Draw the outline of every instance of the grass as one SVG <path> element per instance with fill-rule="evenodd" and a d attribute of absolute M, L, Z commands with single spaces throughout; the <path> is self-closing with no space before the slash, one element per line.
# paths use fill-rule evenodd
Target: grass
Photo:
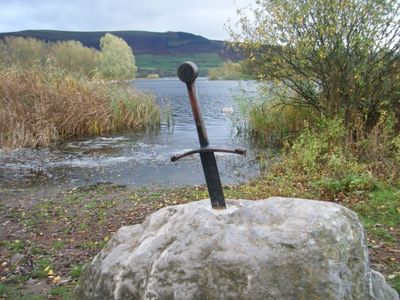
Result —
<path fill-rule="evenodd" d="M 72 267 L 69 273 L 72 278 L 75 279 L 79 279 L 80 276 L 82 272 L 83 268 L 83 266 L 79 265 L 77 265 Z"/>
<path fill-rule="evenodd" d="M 0 148 L 37 147 L 47 146 L 52 143 L 75 137 L 104 134 L 125 129 L 137 129 L 148 126 L 157 126 L 160 121 L 160 112 L 153 95 L 138 91 L 125 84 L 97 82 L 64 74 L 60 71 L 51 72 L 38 68 L 21 71 L 14 69 L 8 69 L 0 71 Z"/>
<path fill-rule="evenodd" d="M 124 225 L 141 223 L 151 212 L 163 207 L 208 198 L 207 187 L 201 186 L 178 188 L 156 188 L 130 189 L 125 187 L 109 185 L 96 185 L 64 191 L 56 191 L 45 196 L 47 201 L 39 201 L 32 207 L 16 207 L 1 211 L 0 221 L 9 220 L 11 225 L 7 227 L 24 242 L 25 259 L 19 264 L 27 270 L 22 274 L 17 273 L 15 268 L 11 268 L 7 271 L 1 270 L 0 291 L 11 299 L 16 295 L 16 299 L 45 299 L 43 295 L 32 294 L 29 298 L 25 298 L 29 289 L 25 283 L 30 277 L 47 287 L 46 296 L 58 296 L 62 299 L 72 298 L 73 289 L 82 271 L 83 265 L 91 260 L 119 228 Z M 400 233 L 399 207 L 400 186 L 387 186 L 378 180 L 374 185 L 360 184 L 346 185 L 346 189 L 328 190 L 320 186 L 319 180 L 316 176 L 284 174 L 279 166 L 272 169 L 269 174 L 247 183 L 237 186 L 223 186 L 226 198 L 262 199 L 274 196 L 299 197 L 337 202 L 356 211 L 367 230 L 373 268 L 383 273 L 390 284 L 400 292 L 400 247 L 399 243 Z M 0 252 L 0 263 L 8 262 L 15 253 L 14 248 L 5 247 Z M 3 245 L 11 245 L 16 241 L 4 239 L 12 232 L 3 232 Z M 27 228 L 25 220 L 37 219 L 36 226 Z M 35 195 L 25 194 L 29 198 L 35 198 Z M 58 275 L 60 280 L 54 280 Z"/>
<path fill-rule="evenodd" d="M 136 61 L 139 68 L 137 76 L 140 77 L 145 77 L 149 74 L 157 74 L 161 77 L 170 76 L 176 76 L 176 72 L 177 66 L 181 63 L 185 61 L 195 61 L 199 69 L 199 76 L 207 76 L 209 69 L 221 66 L 224 62 L 217 54 L 213 53 L 202 53 L 200 54 L 190 54 L 168 55 L 164 55 L 142 54 L 136 55 Z"/>
<path fill-rule="evenodd" d="M 301 131 L 305 128 L 306 124 L 315 121 L 315 115 L 308 108 L 284 105 L 279 101 L 271 99 L 272 100 L 267 101 L 260 99 L 262 101 L 258 101 L 252 105 L 248 110 L 248 120 L 251 125 L 252 132 L 260 139 L 272 144 L 282 145 L 287 140 L 292 140 L 298 137 Z"/>
<path fill-rule="evenodd" d="M 381 187 L 371 193 L 370 199 L 366 202 L 359 202 L 355 208 L 359 213 L 363 220 L 365 225 L 372 230 L 376 224 L 385 224 L 385 226 L 394 228 L 400 226 L 400 188 L 387 188 Z"/>

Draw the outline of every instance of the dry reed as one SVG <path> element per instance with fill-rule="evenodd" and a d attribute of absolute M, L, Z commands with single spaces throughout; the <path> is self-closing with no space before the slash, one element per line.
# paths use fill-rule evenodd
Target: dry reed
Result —
<path fill-rule="evenodd" d="M 0 71 L 0 148 L 39 147 L 47 146 L 52 143 L 70 138 L 91 135 L 99 135 L 130 128 L 134 129 L 146 126 L 151 126 L 159 124 L 160 118 L 160 112 L 153 95 L 143 93 L 133 89 L 126 84 L 121 84 L 89 81 L 83 78 L 79 79 L 69 75 L 64 75 L 60 72 L 46 72 L 40 68 L 21 71 L 10 69 Z"/>

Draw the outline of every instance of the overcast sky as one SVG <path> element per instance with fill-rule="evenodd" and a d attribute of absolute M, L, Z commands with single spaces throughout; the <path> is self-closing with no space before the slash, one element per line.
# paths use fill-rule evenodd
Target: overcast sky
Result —
<path fill-rule="evenodd" d="M 183 31 L 201 35 L 211 39 L 226 40 L 229 36 L 224 26 L 230 18 L 233 22 L 237 19 L 236 8 L 245 6 L 256 0 L 129 0 L 0 0 L 0 32 L 8 32 L 32 29 L 43 29 L 81 31 L 141 30 L 162 32 L 169 31 Z"/>

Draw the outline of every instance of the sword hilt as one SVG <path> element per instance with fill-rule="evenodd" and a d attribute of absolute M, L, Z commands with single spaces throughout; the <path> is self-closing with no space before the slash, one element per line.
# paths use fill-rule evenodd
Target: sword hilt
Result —
<path fill-rule="evenodd" d="M 178 78 L 183 82 L 187 84 L 190 84 L 194 82 L 198 76 L 198 70 L 197 65 L 192 62 L 188 61 L 182 63 L 178 66 L 177 73 Z"/>
<path fill-rule="evenodd" d="M 201 160 L 206 181 L 211 202 L 214 209 L 222 209 L 226 208 L 226 205 L 222 187 L 216 162 L 214 152 L 223 152 L 230 153 L 243 154 L 246 152 L 241 149 L 229 150 L 231 149 L 213 148 L 208 147 L 209 143 L 207 134 L 201 114 L 194 83 L 198 75 L 198 69 L 195 63 L 187 61 L 189 62 L 184 62 L 179 65 L 177 70 L 177 74 L 180 80 L 186 84 L 189 96 L 191 106 L 195 122 L 201 148 L 199 149 L 189 151 L 182 154 L 173 156 L 170 161 L 175 161 L 188 155 L 199 153 Z"/>
<path fill-rule="evenodd" d="M 206 148 L 201 148 L 188 151 L 181 154 L 178 154 L 171 157 L 171 161 L 174 162 L 184 157 L 198 153 L 207 153 L 211 152 L 213 153 L 217 152 L 228 153 L 243 155 L 247 154 L 245 149 L 238 148 L 234 149 L 218 148 L 204 147 Z"/>
<path fill-rule="evenodd" d="M 208 147 L 209 143 L 207 132 L 203 122 L 195 88 L 195 81 L 198 75 L 198 70 L 197 66 L 192 62 L 188 61 L 182 63 L 178 66 L 177 73 L 179 79 L 186 84 L 189 96 L 189 98 L 195 122 L 199 140 L 201 147 Z"/>

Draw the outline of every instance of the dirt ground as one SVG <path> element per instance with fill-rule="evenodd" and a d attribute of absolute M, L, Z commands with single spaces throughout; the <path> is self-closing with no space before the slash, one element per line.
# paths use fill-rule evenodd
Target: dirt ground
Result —
<path fill-rule="evenodd" d="M 123 186 L 107 185 L 96 185 L 69 190 L 55 189 L 0 189 L 0 299 L 69 299 L 77 282 L 83 266 L 90 261 L 117 230 L 122 226 L 140 223 L 152 212 L 162 207 L 188 202 L 190 200 L 207 198 L 207 190 L 203 187 L 190 187 L 177 190 L 156 189 L 152 190 L 135 190 Z M 383 273 L 392 272 L 388 266 L 400 260 L 399 248 L 393 249 L 369 238 L 371 263 L 373 268 Z"/>
<path fill-rule="evenodd" d="M 143 191 L 140 197 L 135 197 L 135 192 L 125 187 L 100 185 L 66 191 L 54 189 L 46 190 L 0 190 L 0 222 L 1 226 L 0 243 L 0 298 L 18 298 L 27 295 L 29 300 L 41 295 L 43 299 L 59 299 L 66 298 L 76 283 L 83 265 L 92 259 L 118 228 L 124 225 L 140 223 L 152 212 L 167 204 L 162 201 L 148 201 L 149 197 L 156 197 L 149 192 Z"/>

